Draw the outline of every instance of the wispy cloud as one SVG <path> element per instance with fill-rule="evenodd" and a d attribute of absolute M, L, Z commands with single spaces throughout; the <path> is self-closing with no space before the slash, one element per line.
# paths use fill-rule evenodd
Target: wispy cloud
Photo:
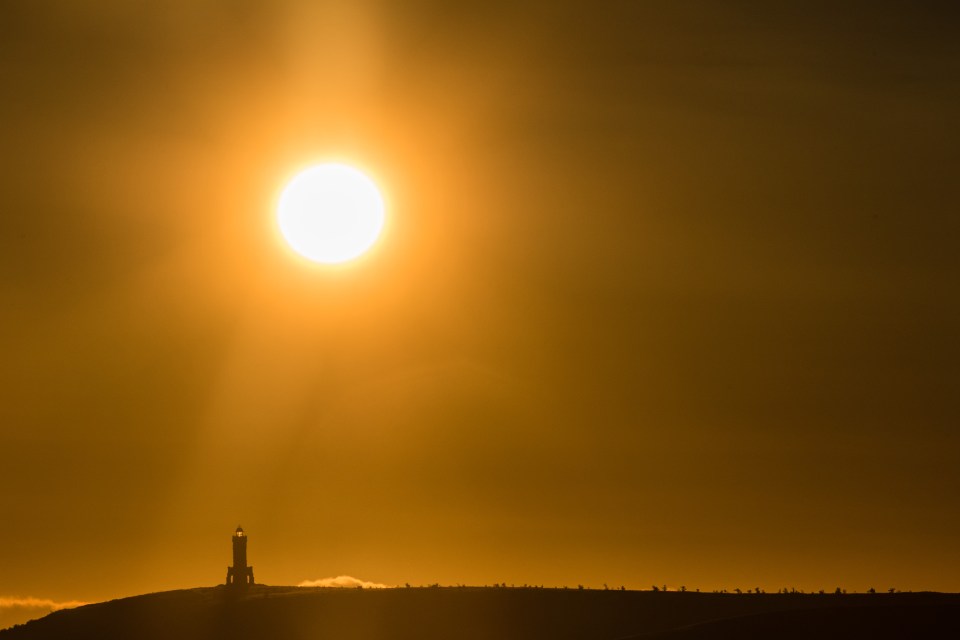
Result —
<path fill-rule="evenodd" d="M 41 609 L 47 609 L 51 611 L 82 606 L 89 603 L 79 601 L 72 601 L 58 602 L 48 599 L 42 599 L 31 597 L 10 597 L 0 596 L 0 609 L 22 608 Z"/>
<path fill-rule="evenodd" d="M 335 577 L 314 580 L 307 580 L 300 583 L 296 586 L 303 587 L 358 587 L 379 589 L 386 588 L 390 588 L 389 585 L 365 581 L 349 576 L 339 576 Z"/>

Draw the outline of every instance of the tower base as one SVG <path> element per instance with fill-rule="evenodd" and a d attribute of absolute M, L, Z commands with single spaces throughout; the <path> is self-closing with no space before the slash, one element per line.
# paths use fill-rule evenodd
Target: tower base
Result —
<path fill-rule="evenodd" d="M 243 587 L 255 584 L 254 579 L 253 567 L 248 566 L 246 567 L 228 567 L 226 581 L 226 585 L 231 586 L 238 586 Z"/>

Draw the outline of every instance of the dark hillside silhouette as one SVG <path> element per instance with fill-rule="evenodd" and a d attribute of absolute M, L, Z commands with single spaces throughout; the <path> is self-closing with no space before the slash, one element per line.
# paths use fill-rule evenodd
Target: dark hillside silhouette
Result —
<path fill-rule="evenodd" d="M 489 640 L 580 639 L 611 640 L 665 632 L 712 621 L 717 627 L 692 628 L 653 638 L 785 637 L 790 628 L 822 629 L 843 623 L 844 638 L 875 637 L 887 628 L 896 628 L 903 638 L 935 637 L 930 626 L 960 620 L 960 594 L 854 594 L 842 596 L 806 594 L 721 594 L 570 589 L 435 587 L 373 590 L 363 589 L 268 587 L 256 585 L 242 590 L 223 586 L 152 594 L 56 612 L 42 619 L 0 633 L 0 640 L 81 639 L 195 640 L 215 638 L 289 640 L 336 638 L 344 640 Z M 865 635 L 850 630 L 859 626 L 871 632 Z M 732 628 L 735 635 L 711 635 Z M 817 632 L 803 637 L 832 637 Z M 757 636 L 743 633 L 756 629 Z"/>
<path fill-rule="evenodd" d="M 933 638 L 960 638 L 960 612 L 956 604 L 900 604 L 892 603 L 881 606 L 838 606 L 807 610 L 779 611 L 712 621 L 670 631 L 644 634 L 622 640 L 764 640 L 772 638 L 779 640 L 848 640 L 861 638 L 875 640 L 889 640 Z"/>

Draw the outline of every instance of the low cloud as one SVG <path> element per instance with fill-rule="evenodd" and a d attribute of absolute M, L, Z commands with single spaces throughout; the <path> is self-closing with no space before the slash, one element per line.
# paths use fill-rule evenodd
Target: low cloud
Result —
<path fill-rule="evenodd" d="M 54 611 L 81 606 L 88 604 L 80 601 L 70 601 L 58 602 L 53 600 L 30 597 L 14 597 L 0 596 L 0 629 L 42 617 Z"/>
<path fill-rule="evenodd" d="M 77 601 L 56 602 L 48 599 L 41 599 L 30 597 L 25 598 L 17 597 L 4 597 L 0 596 L 0 609 L 15 608 L 41 608 L 48 609 L 52 611 L 68 608 L 72 608 L 85 605 L 85 602 Z"/>
<path fill-rule="evenodd" d="M 358 587 L 375 589 L 390 588 L 389 585 L 365 581 L 349 576 L 338 576 L 336 577 L 326 578 L 315 580 L 307 580 L 300 583 L 296 586 L 303 587 L 350 587 L 354 588 Z"/>

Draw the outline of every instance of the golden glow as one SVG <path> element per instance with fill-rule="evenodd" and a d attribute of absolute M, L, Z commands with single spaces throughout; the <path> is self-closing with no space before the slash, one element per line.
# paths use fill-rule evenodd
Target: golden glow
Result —
<path fill-rule="evenodd" d="M 375 243 L 383 228 L 385 211 L 383 200 L 375 184 L 363 173 L 346 165 L 330 163 L 311 167 L 297 174 L 284 189 L 278 204 L 278 222 L 282 235 L 293 250 L 312 261 L 327 264 L 340 263 L 359 257 Z"/>

